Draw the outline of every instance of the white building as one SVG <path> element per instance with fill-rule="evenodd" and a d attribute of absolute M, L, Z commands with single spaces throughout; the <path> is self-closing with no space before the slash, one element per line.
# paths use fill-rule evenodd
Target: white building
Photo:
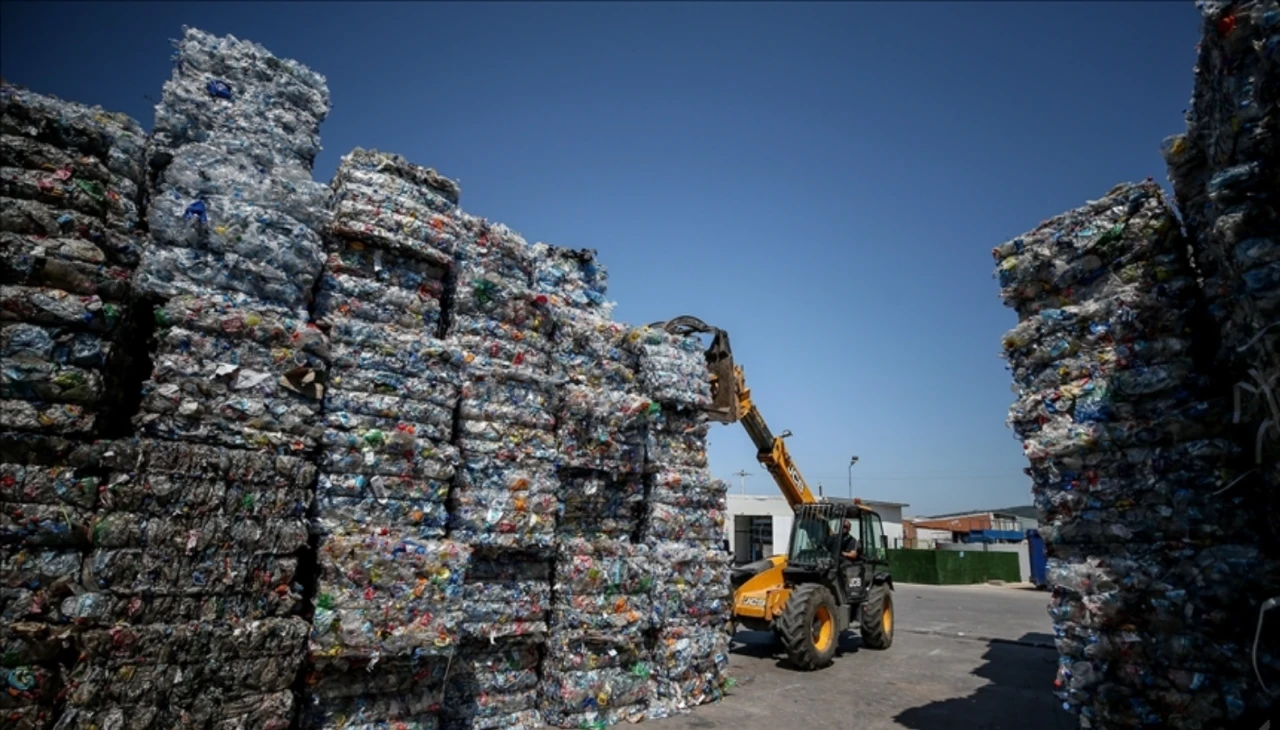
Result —
<path fill-rule="evenodd" d="M 730 493 L 728 497 L 728 518 L 726 528 L 729 536 L 730 550 L 738 564 L 786 552 L 794 513 L 783 496 L 746 495 Z M 907 504 L 862 499 L 863 503 L 880 515 L 885 535 L 890 546 L 901 544 L 902 535 L 903 509 Z M 843 501 L 835 498 L 828 498 L 832 501 Z"/>

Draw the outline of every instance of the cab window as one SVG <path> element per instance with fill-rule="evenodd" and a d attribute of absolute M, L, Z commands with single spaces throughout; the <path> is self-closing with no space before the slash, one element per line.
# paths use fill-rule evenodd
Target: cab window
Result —
<path fill-rule="evenodd" d="M 883 528 L 880 515 L 871 514 L 863 517 L 867 527 L 866 543 L 863 547 L 865 557 L 869 560 L 882 560 L 886 558 L 884 550 Z"/>

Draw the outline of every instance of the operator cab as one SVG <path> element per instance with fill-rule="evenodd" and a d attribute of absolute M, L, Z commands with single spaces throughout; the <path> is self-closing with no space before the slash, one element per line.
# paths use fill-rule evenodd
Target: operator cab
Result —
<path fill-rule="evenodd" d="M 787 565 L 784 575 L 789 584 L 816 582 L 827 585 L 841 605 L 856 605 L 864 599 L 880 566 L 887 565 L 881 520 L 879 515 L 856 502 L 825 502 L 796 506 Z M 842 529 L 846 521 L 850 523 L 850 535 L 858 541 L 857 558 L 851 561 L 841 555 Z"/>

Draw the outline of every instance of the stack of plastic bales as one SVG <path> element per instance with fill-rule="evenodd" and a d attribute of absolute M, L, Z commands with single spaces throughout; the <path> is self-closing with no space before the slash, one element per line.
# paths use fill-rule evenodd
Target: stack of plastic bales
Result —
<path fill-rule="evenodd" d="M 628 335 L 627 346 L 639 355 L 640 380 L 646 392 L 662 405 L 660 413 L 647 427 L 646 470 L 648 511 L 643 530 L 652 565 L 654 633 L 653 661 L 657 692 L 648 714 L 657 717 L 721 698 L 728 679 L 724 671 L 728 660 L 728 623 L 732 606 L 727 555 L 723 549 L 727 485 L 710 477 L 705 446 L 709 426 L 699 409 L 710 403 L 710 382 L 699 339 L 670 334 L 656 328 L 639 328 Z"/>
<path fill-rule="evenodd" d="M 533 245 L 535 289 L 544 298 L 556 324 L 554 350 L 556 372 L 565 379 L 556 431 L 562 466 L 617 475 L 640 472 L 644 463 L 644 424 L 659 408 L 642 394 L 637 376 L 638 355 L 623 345 L 629 328 L 611 320 L 612 303 L 606 299 L 607 272 L 592 250 L 571 250 L 540 243 Z"/>
<path fill-rule="evenodd" d="M 132 361 L 122 344 L 130 339 L 133 324 L 128 303 L 131 276 L 149 239 L 139 213 L 145 181 L 144 131 L 132 118 L 3 85 L 0 89 L 0 358 L 5 362 L 0 378 L 0 417 L 5 429 L 67 435 L 113 434 L 128 421 L 117 416 L 132 404 L 126 403 Z"/>
<path fill-rule="evenodd" d="M 306 515 L 316 468 L 304 459 L 261 452 L 150 440 L 119 440 L 104 446 L 99 466 L 107 476 L 88 535 L 93 549 L 85 559 L 78 593 L 65 599 L 59 611 L 79 627 L 79 656 L 69 675 L 66 712 L 59 727 L 287 727 L 292 718 L 293 698 L 290 690 L 304 654 L 308 624 L 293 615 L 303 592 L 297 576 L 299 553 L 307 543 Z"/>
<path fill-rule="evenodd" d="M 551 635 L 544 665 L 541 704 L 547 724 L 563 728 L 601 727 L 622 721 L 643 718 L 655 693 L 648 642 L 653 622 L 650 595 L 652 579 L 646 546 L 634 544 L 629 536 L 592 531 L 595 519 L 577 527 L 562 522 L 561 529 L 568 535 L 558 544 Z"/>
<path fill-rule="evenodd" d="M 306 308 L 324 260 L 319 228 L 325 220 L 328 189 L 311 180 L 311 166 L 318 148 L 318 126 L 328 113 L 329 99 L 323 77 L 292 61 L 280 60 L 256 44 L 188 29 L 177 45 L 176 68 L 156 109 L 156 123 L 149 155 L 156 176 L 147 215 L 154 242 L 144 256 L 135 281 L 140 294 L 170 300 L 158 341 L 152 378 L 145 386 L 139 424 L 149 435 L 237 447 L 269 447 L 294 452 L 315 448 L 324 374 L 324 346 L 318 333 L 308 332 Z"/>
<path fill-rule="evenodd" d="M 344 534 L 326 534 L 320 548 L 320 573 L 311 640 L 311 663 L 304 716 L 310 728 L 334 728 L 385 723 L 427 728 L 436 728 L 444 676 L 458 646 L 462 588 L 471 553 L 467 546 L 451 541 L 414 539 L 393 522 L 385 530 L 352 528 Z"/>
<path fill-rule="evenodd" d="M 446 712 L 450 728 L 542 727 L 537 707 L 537 673 L 539 646 L 545 641 L 551 596 L 551 552 L 559 503 L 555 473 L 554 423 L 549 380 L 526 369 L 508 368 L 486 371 L 477 368 L 466 371 L 458 422 L 461 462 L 451 502 L 451 536 L 477 546 L 463 593 L 468 608 L 462 634 L 471 640 L 463 646 L 457 658 L 464 672 L 450 686 Z"/>
<path fill-rule="evenodd" d="M 155 242 L 139 269 L 138 285 L 146 293 L 168 297 L 214 291 L 235 291 L 297 309 L 307 304 L 324 259 L 320 235 L 326 211 L 329 189 L 313 181 L 310 171 L 319 148 L 319 126 L 329 112 L 329 93 L 323 77 L 295 61 L 276 58 L 259 45 L 229 37 L 219 38 L 195 29 L 184 29 L 184 37 L 176 43 L 175 69 L 157 106 L 149 163 L 158 174 L 147 215 Z"/>
<path fill-rule="evenodd" d="M 315 307 L 316 320 L 332 341 L 332 368 L 327 389 L 314 526 L 318 537 L 319 567 L 307 720 L 312 727 L 339 727 L 343 722 L 436 724 L 443 690 L 441 667 L 448 665 L 460 639 L 470 546 L 443 539 L 448 521 L 446 505 L 458 460 L 452 432 L 460 385 L 456 363 L 440 338 L 441 298 L 454 247 L 453 222 L 458 188 L 450 181 L 393 155 L 358 149 L 343 158 L 333 182 L 332 220 L 327 238 L 329 253 Z"/>
<path fill-rule="evenodd" d="M 53 725 L 62 685 L 62 668 L 76 656 L 73 619 L 63 614 L 63 602 L 80 592 L 79 584 L 83 554 L 88 545 L 93 514 L 102 482 L 97 466 L 102 447 L 81 444 L 57 437 L 7 432 L 0 435 L 0 670 L 7 678 L 7 692 L 0 696 L 0 716 L 6 726 L 26 730 L 42 730 Z"/>
<path fill-rule="evenodd" d="M 1238 635 L 1266 578 L 1251 567 L 1261 558 L 1240 496 L 1230 491 L 1236 447 L 1221 435 L 1226 403 L 1205 396 L 1213 385 L 1197 374 L 1197 344 L 1192 335 L 1198 291 L 1177 224 L 1154 182 L 1117 186 L 1103 198 L 1053 219 L 994 250 L 1004 302 L 1018 312 L 1020 324 L 1005 337 L 1004 348 L 1019 396 L 1010 413 L 1010 425 L 1023 442 L 1050 556 L 1051 607 L 1061 659 L 1056 688 L 1066 707 L 1080 713 L 1085 727 L 1133 727 L 1152 723 L 1171 728 L 1221 727 L 1238 718 L 1252 692 L 1247 686 L 1249 651 Z"/>
<path fill-rule="evenodd" d="M 557 426 L 561 511 L 557 527 L 557 551 L 550 639 L 543 667 L 541 707 L 547 724 L 564 728 L 598 727 L 643 716 L 654 693 L 647 644 L 652 623 L 649 570 L 644 546 L 635 543 L 643 507 L 644 423 L 656 408 L 639 393 L 636 353 L 621 347 L 628 328 L 610 320 L 612 305 L 606 298 L 607 274 L 592 250 L 571 250 L 540 243 L 533 246 L 535 287 L 546 300 L 556 324 L 554 351 L 557 370 L 564 382 Z"/>
<path fill-rule="evenodd" d="M 201 725 L 283 727 L 291 723 L 293 682 L 304 658 L 307 625 L 292 615 L 302 594 L 297 565 L 307 546 L 306 514 L 316 473 L 313 464 L 297 456 L 316 446 L 327 345 L 321 333 L 308 325 L 305 307 L 321 264 L 320 237 L 310 226 L 323 219 L 327 191 L 309 180 L 318 124 L 329 108 L 323 79 L 292 62 L 279 61 L 256 45 L 188 30 L 178 45 L 177 68 L 164 90 L 148 155 L 154 178 L 146 217 L 152 236 L 134 278 L 134 292 L 155 301 L 156 352 L 135 424 L 152 440 L 114 443 L 110 452 L 111 484 L 101 498 L 81 579 L 83 591 L 65 611 L 88 629 L 71 680 L 64 723 L 69 727 Z"/>
<path fill-rule="evenodd" d="M 1268 485 L 1261 493 L 1257 510 L 1274 513 L 1280 508 L 1280 450 L 1280 214 L 1275 192 L 1280 188 L 1280 142 L 1274 121 L 1280 111 L 1274 89 L 1280 66 L 1280 6 L 1273 0 L 1245 2 L 1203 2 L 1204 27 L 1199 49 L 1194 96 L 1187 114 L 1187 133 L 1166 139 L 1163 154 L 1204 283 L 1209 307 L 1221 339 L 1216 370 L 1228 375 L 1239 396 L 1234 420 L 1242 425 L 1239 441 L 1246 446 Z"/>

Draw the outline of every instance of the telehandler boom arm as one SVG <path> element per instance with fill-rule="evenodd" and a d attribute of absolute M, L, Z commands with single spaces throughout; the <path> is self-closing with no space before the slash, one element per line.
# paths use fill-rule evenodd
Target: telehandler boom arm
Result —
<path fill-rule="evenodd" d="M 789 429 L 778 436 L 774 435 L 753 401 L 741 366 L 735 365 L 727 333 L 694 317 L 682 316 L 665 322 L 652 325 L 674 334 L 710 334 L 714 337 L 706 354 L 712 382 L 713 404 L 708 413 L 709 419 L 728 424 L 740 421 L 757 449 L 757 459 L 768 471 L 791 507 L 817 502 L 786 447 L 784 439 L 791 435 Z"/>

